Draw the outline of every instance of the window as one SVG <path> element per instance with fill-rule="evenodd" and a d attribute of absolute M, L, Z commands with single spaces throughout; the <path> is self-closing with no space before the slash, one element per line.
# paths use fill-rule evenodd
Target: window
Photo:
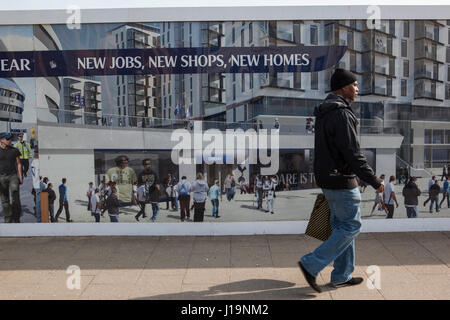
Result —
<path fill-rule="evenodd" d="M 447 81 L 449 81 L 450 83 L 450 65 L 448 65 L 447 68 L 448 69 L 447 74 Z"/>
<path fill-rule="evenodd" d="M 444 130 L 434 130 L 432 131 L 433 137 L 433 144 L 443 144 L 444 142 Z"/>
<path fill-rule="evenodd" d="M 118 34 L 116 34 L 115 37 L 116 43 L 118 43 Z"/>
<path fill-rule="evenodd" d="M 294 22 L 293 25 L 293 41 L 298 44 L 302 43 L 301 42 L 301 24 L 297 22 Z"/>
<path fill-rule="evenodd" d="M 430 129 L 425 129 L 425 144 L 431 144 L 432 138 L 431 140 L 432 134 L 432 130 Z"/>
<path fill-rule="evenodd" d="M 251 21 L 249 24 L 249 43 L 251 44 L 253 41 L 253 27 L 252 27 L 253 25 Z"/>
<path fill-rule="evenodd" d="M 235 41 L 235 29 L 233 26 L 232 31 L 232 41 L 231 39 L 232 43 L 232 45 Z"/>
<path fill-rule="evenodd" d="M 355 53 L 351 53 L 350 56 L 350 69 L 352 72 L 356 72 L 357 66 L 356 59 L 356 55 Z"/>
<path fill-rule="evenodd" d="M 253 88 L 253 73 L 250 73 L 249 76 L 249 89 L 252 90 Z"/>
<path fill-rule="evenodd" d="M 122 96 L 122 104 L 125 105 L 125 96 L 126 95 Z"/>
<path fill-rule="evenodd" d="M 403 60 L 403 76 L 405 77 L 409 77 L 409 60 Z"/>
<path fill-rule="evenodd" d="M 117 97 L 117 106 L 120 106 L 120 97 Z"/>
<path fill-rule="evenodd" d="M 386 78 L 386 95 L 388 96 L 392 96 L 392 79 L 388 78 L 387 80 Z"/>
<path fill-rule="evenodd" d="M 312 72 L 311 75 L 311 90 L 318 90 L 318 72 Z"/>
<path fill-rule="evenodd" d="M 245 30 L 243 29 L 241 29 L 241 47 L 245 47 Z"/>
<path fill-rule="evenodd" d="M 245 73 L 241 73 L 241 91 L 244 92 L 245 92 L 245 75 L 246 75 Z"/>
<path fill-rule="evenodd" d="M 401 45 L 401 56 L 403 57 L 407 57 L 407 42 L 406 40 L 402 40 Z"/>
<path fill-rule="evenodd" d="M 446 62 L 449 63 L 450 63 L 450 47 L 449 45 L 446 49 Z"/>
<path fill-rule="evenodd" d="M 233 85 L 233 92 L 232 90 L 233 98 L 231 99 L 236 100 L 236 86 L 234 82 Z"/>
<path fill-rule="evenodd" d="M 317 27 L 318 26 L 312 25 L 311 24 L 310 31 L 310 40 L 311 44 L 317 45 L 318 44 Z"/>
<path fill-rule="evenodd" d="M 123 32 L 121 32 L 121 41 L 123 41 Z"/>
<path fill-rule="evenodd" d="M 403 37 L 408 38 L 409 36 L 409 21 L 404 21 L 403 24 Z"/>
<path fill-rule="evenodd" d="M 445 98 L 446 100 L 450 100 L 450 84 L 447 83 L 445 87 Z"/>
<path fill-rule="evenodd" d="M 401 82 L 401 96 L 407 96 L 407 81 L 406 79 L 402 79 Z"/>
<path fill-rule="evenodd" d="M 299 89 L 301 89 L 301 72 L 296 72 L 292 75 L 294 75 L 294 88 Z"/>
<path fill-rule="evenodd" d="M 120 86 L 116 87 L 118 88 L 118 96 L 120 96 Z"/>

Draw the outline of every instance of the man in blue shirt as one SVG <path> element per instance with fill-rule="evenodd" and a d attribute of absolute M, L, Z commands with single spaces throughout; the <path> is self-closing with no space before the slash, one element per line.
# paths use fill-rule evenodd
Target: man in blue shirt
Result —
<path fill-rule="evenodd" d="M 445 179 L 443 186 L 443 197 L 439 205 L 439 208 L 441 208 L 441 206 L 445 199 L 447 198 L 447 205 L 449 209 L 450 207 L 450 201 L 449 197 L 450 189 L 450 184 L 446 176 Z"/>
<path fill-rule="evenodd" d="M 62 212 L 63 207 L 64 207 L 66 216 L 66 222 L 72 222 L 74 221 L 70 219 L 69 207 L 68 209 L 67 189 L 66 183 L 67 179 L 63 177 L 62 182 L 62 183 L 59 187 L 59 198 L 60 206 L 58 210 L 55 218 L 55 222 L 58 222 L 59 217 Z"/>

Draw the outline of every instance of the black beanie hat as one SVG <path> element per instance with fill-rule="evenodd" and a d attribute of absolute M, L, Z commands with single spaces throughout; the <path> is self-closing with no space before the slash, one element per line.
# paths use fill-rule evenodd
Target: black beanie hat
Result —
<path fill-rule="evenodd" d="M 331 91 L 334 91 L 342 88 L 356 81 L 357 81 L 357 79 L 355 75 L 351 72 L 343 69 L 337 68 L 331 77 L 330 86 L 331 84 Z"/>

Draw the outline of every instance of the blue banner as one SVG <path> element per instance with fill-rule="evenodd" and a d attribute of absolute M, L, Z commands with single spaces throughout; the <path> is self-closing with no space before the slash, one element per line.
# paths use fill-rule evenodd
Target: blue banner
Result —
<path fill-rule="evenodd" d="M 194 48 L 163 48 L 141 49 L 82 50 L 40 51 L 0 52 L 0 77 L 37 77 L 70 76 L 123 75 L 214 73 L 254 73 L 277 72 L 316 72 L 324 70 L 336 65 L 345 53 L 347 46 L 285 46 L 283 47 L 234 47 Z"/>

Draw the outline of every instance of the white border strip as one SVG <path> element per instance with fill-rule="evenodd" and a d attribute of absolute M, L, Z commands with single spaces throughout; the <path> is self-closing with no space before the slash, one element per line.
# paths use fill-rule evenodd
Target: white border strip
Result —
<path fill-rule="evenodd" d="M 41 223 L 0 224 L 0 237 L 70 236 L 209 236 L 242 235 L 287 234 L 304 234 L 307 226 L 307 221 L 267 221 L 263 222 L 228 222 L 214 223 L 210 222 L 196 223 L 81 223 L 61 223 L 55 224 Z M 450 231 L 450 218 L 424 218 L 408 219 L 391 219 L 363 220 L 362 233 L 372 232 L 413 232 L 436 231 Z"/>
<path fill-rule="evenodd" d="M 81 9 L 80 23 L 121 23 L 146 22 L 205 21 L 252 21 L 275 20 L 304 20 L 367 19 L 372 16 L 368 11 L 369 5 L 341 5 L 319 6 L 264 6 L 219 6 L 190 7 L 142 8 L 125 8 Z M 66 24 L 71 14 L 64 10 L 56 9 L 40 10 L 0 10 L 0 25 L 62 24 Z M 380 11 L 381 19 L 449 19 L 450 5 L 380 5 Z"/>

